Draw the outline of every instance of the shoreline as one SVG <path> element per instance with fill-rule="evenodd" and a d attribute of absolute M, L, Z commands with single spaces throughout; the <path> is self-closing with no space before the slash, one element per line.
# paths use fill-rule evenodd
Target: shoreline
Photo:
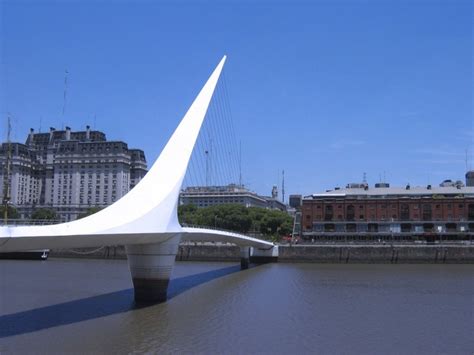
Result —
<path fill-rule="evenodd" d="M 344 244 L 319 244 L 317 245 L 280 245 L 278 262 L 287 263 L 335 263 L 360 264 L 474 264 L 474 245 L 451 245 L 447 244 L 431 245 L 404 245 Z M 179 246 L 176 261 L 205 261 L 212 262 L 217 261 L 236 262 L 240 261 L 240 248 L 234 245 L 218 244 L 183 244 Z M 110 246 L 112 247 L 73 249 L 61 249 L 51 250 L 49 256 L 55 258 L 126 259 L 125 247 L 121 246 Z"/>

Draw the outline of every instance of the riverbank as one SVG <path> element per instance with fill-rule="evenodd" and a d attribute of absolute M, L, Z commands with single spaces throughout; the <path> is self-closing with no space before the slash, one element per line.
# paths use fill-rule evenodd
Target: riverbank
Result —
<path fill-rule="evenodd" d="M 279 262 L 303 263 L 349 263 L 360 264 L 364 263 L 387 264 L 474 264 L 474 246 L 470 245 L 377 245 L 370 244 L 362 245 L 334 244 L 332 245 L 285 245 L 279 246 Z M 179 248 L 176 260 L 181 261 L 240 261 L 240 250 L 237 246 L 222 244 L 182 244 Z M 126 259 L 126 254 L 123 246 L 113 246 L 96 249 L 52 250 L 49 257 L 62 257 L 108 259 Z"/>

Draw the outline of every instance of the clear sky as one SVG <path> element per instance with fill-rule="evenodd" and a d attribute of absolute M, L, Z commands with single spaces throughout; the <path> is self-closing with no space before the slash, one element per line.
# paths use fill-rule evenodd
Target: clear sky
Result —
<path fill-rule="evenodd" d="M 225 70 L 236 133 L 242 143 L 243 182 L 259 193 L 269 194 L 273 184 L 281 184 L 279 171 L 285 169 L 287 195 L 293 193 L 308 194 L 362 180 L 364 171 L 371 185 L 384 176 L 393 186 L 437 184 L 447 178 L 464 180 L 466 148 L 469 152 L 470 164 L 474 169 L 473 64 L 473 3 L 467 0 L 425 1 L 393 0 L 300 1 L 22 1 L 0 0 L 1 41 L 0 92 L 1 137 L 5 137 L 6 116 L 9 111 L 13 119 L 13 139 L 23 142 L 30 127 L 45 131 L 51 126 L 69 125 L 76 131 L 88 124 L 106 132 L 108 138 L 127 141 L 130 146 L 145 150 L 150 166 L 222 55 L 229 55 Z M 66 113 L 62 120 L 64 70 L 69 71 Z"/>

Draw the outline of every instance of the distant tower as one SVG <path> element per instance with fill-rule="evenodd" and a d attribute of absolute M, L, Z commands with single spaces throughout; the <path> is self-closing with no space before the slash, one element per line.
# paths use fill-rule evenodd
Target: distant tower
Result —
<path fill-rule="evenodd" d="M 68 71 L 66 68 L 65 73 L 64 86 L 63 99 L 62 118 L 62 130 L 64 127 L 64 119 L 66 107 L 67 94 L 68 84 Z"/>
<path fill-rule="evenodd" d="M 242 187 L 242 160 L 241 145 L 241 141 L 239 141 L 239 186 Z"/>
<path fill-rule="evenodd" d="M 207 188 L 210 184 L 210 176 L 209 151 L 207 150 L 205 150 L 205 154 L 206 172 L 205 177 L 206 179 L 205 184 Z"/>
<path fill-rule="evenodd" d="M 273 185 L 271 194 L 272 198 L 273 199 L 277 199 L 278 197 L 278 189 L 276 185 Z"/>
<path fill-rule="evenodd" d="M 282 174 L 282 202 L 285 203 L 285 178 L 284 174 L 285 176 L 285 172 L 283 169 Z"/>

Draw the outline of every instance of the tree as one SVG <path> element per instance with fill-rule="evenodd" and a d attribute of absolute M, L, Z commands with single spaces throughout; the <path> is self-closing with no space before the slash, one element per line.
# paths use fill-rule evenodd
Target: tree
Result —
<path fill-rule="evenodd" d="M 197 210 L 198 210 L 196 206 L 191 204 L 187 204 L 189 205 L 182 205 L 178 206 L 178 218 L 179 220 L 182 224 L 193 225 L 195 224 Z"/>
<path fill-rule="evenodd" d="M 8 219 L 19 219 L 20 217 L 20 216 L 16 208 L 12 206 L 9 205 L 7 209 L 7 215 Z M 3 206 L 0 206 L 0 218 L 4 219 L 5 206 L 1 205 Z"/>
<path fill-rule="evenodd" d="M 103 209 L 100 207 L 90 207 L 84 212 L 78 215 L 77 219 L 80 219 L 86 217 L 95 213 Z"/>
<path fill-rule="evenodd" d="M 44 208 L 38 208 L 40 209 L 36 209 L 31 216 L 32 219 L 39 220 L 52 220 L 56 219 L 56 215 L 55 211 L 50 209 Z"/>
<path fill-rule="evenodd" d="M 236 204 L 222 204 L 203 208 L 198 208 L 193 205 L 183 205 L 178 207 L 178 217 L 181 223 L 191 225 L 195 225 L 205 227 L 213 227 L 242 233 L 244 234 L 250 231 L 259 231 L 265 239 L 278 240 L 283 236 L 291 233 L 293 224 L 293 219 L 287 213 L 276 210 L 272 210 L 256 207 L 252 207 L 248 208 L 242 205 Z"/>

